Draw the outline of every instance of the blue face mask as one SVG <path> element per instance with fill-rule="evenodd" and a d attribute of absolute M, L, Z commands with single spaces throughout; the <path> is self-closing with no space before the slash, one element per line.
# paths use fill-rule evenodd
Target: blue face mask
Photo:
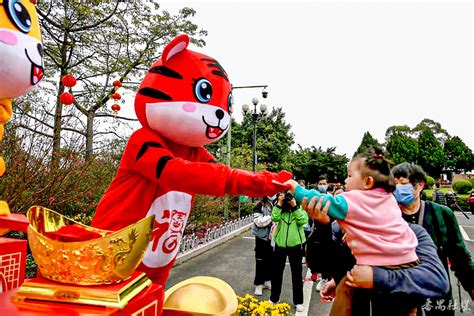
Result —
<path fill-rule="evenodd" d="M 328 185 L 318 185 L 318 191 L 321 193 L 326 193 Z"/>
<path fill-rule="evenodd" d="M 398 204 L 405 206 L 407 206 L 414 202 L 416 200 L 416 196 L 413 193 L 413 189 L 414 189 L 413 185 L 409 184 L 405 185 L 396 185 L 396 188 L 393 194 Z"/>

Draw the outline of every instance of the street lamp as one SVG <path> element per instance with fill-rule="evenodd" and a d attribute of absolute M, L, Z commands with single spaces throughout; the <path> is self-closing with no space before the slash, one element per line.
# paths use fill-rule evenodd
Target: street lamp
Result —
<path fill-rule="evenodd" d="M 226 159 L 226 163 L 229 167 L 231 164 L 231 130 L 232 118 L 232 114 L 231 112 L 229 113 L 231 117 L 229 122 L 229 126 L 227 134 L 227 142 Z M 231 90 L 232 94 L 236 89 L 244 89 L 263 88 L 262 92 L 262 96 L 263 98 L 267 98 L 268 96 L 267 85 L 261 85 L 241 86 L 237 86 L 231 85 Z M 226 199 L 224 210 L 224 218 L 227 219 L 228 217 L 229 208 L 227 196 Z M 254 153 L 254 172 L 255 170 L 255 163 L 256 155 L 254 151 Z M 254 127 L 254 134 L 256 130 Z M 240 210 L 239 212 L 239 218 L 240 216 Z M 234 100 L 234 98 L 231 99 Z M 258 99 L 257 102 L 258 104 Z M 240 201 L 239 204 L 240 206 Z"/>
<path fill-rule="evenodd" d="M 257 160 L 256 149 L 256 139 L 257 121 L 263 116 L 267 114 L 267 106 L 264 104 L 260 104 L 260 112 L 257 112 L 257 106 L 259 102 L 258 98 L 254 97 L 252 100 L 252 104 L 254 105 L 254 109 L 251 113 L 250 106 L 247 104 L 243 104 L 242 108 L 245 114 L 251 114 L 253 123 L 253 170 L 255 173 L 256 169 Z"/>
<path fill-rule="evenodd" d="M 237 89 L 248 89 L 259 88 L 263 88 L 262 92 L 262 96 L 263 98 L 267 98 L 268 97 L 268 93 L 267 89 L 268 85 L 257 85 L 241 86 L 237 86 L 231 85 L 231 90 L 232 92 Z M 226 164 L 230 166 L 231 156 L 231 125 L 232 119 L 230 119 L 229 126 L 227 134 L 227 146 L 226 154 L 227 152 L 226 159 Z M 232 115 L 232 112 L 228 114 Z"/>

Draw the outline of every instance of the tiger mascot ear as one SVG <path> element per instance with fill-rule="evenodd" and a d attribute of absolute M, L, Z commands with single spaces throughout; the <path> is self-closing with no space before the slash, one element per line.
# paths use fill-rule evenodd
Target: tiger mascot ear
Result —
<path fill-rule="evenodd" d="M 187 48 L 188 45 L 190 40 L 187 34 L 181 34 L 168 43 L 168 44 L 163 51 L 162 56 L 162 60 L 163 64 L 164 64 L 177 54 L 183 51 Z"/>
<path fill-rule="evenodd" d="M 36 9 L 36 0 L 0 0 L 0 116 L 0 142 L 3 136 L 4 124 L 11 118 L 12 112 L 11 100 L 26 93 L 42 79 L 44 73 L 43 68 L 43 46 L 41 40 L 41 36 L 38 15 Z M 4 201 L 0 201 L 0 214 L 4 213 L 8 213 L 8 207 Z M 0 157 L 0 176 L 4 174 L 5 170 L 5 165 L 2 157 Z"/>

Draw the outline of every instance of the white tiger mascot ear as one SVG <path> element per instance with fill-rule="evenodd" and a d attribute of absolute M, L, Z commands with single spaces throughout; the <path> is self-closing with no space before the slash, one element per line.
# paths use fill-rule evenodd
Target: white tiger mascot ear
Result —
<path fill-rule="evenodd" d="M 12 112 L 11 100 L 27 92 L 41 80 L 43 76 L 43 49 L 38 17 L 36 9 L 36 0 L 0 0 L 0 142 L 3 137 L 4 129 L 4 125 L 11 118 Z M 9 214 L 8 206 L 5 201 L 0 201 L 0 215 L 5 214 Z M 6 170 L 4 160 L 0 156 L 0 177 L 4 174 Z"/>

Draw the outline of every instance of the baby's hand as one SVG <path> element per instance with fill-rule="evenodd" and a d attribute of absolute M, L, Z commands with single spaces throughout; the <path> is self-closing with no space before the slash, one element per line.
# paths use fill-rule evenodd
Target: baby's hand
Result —
<path fill-rule="evenodd" d="M 295 180 L 291 179 L 289 180 L 287 180 L 284 184 L 290 187 L 288 188 L 293 195 L 296 188 L 299 184 Z"/>

